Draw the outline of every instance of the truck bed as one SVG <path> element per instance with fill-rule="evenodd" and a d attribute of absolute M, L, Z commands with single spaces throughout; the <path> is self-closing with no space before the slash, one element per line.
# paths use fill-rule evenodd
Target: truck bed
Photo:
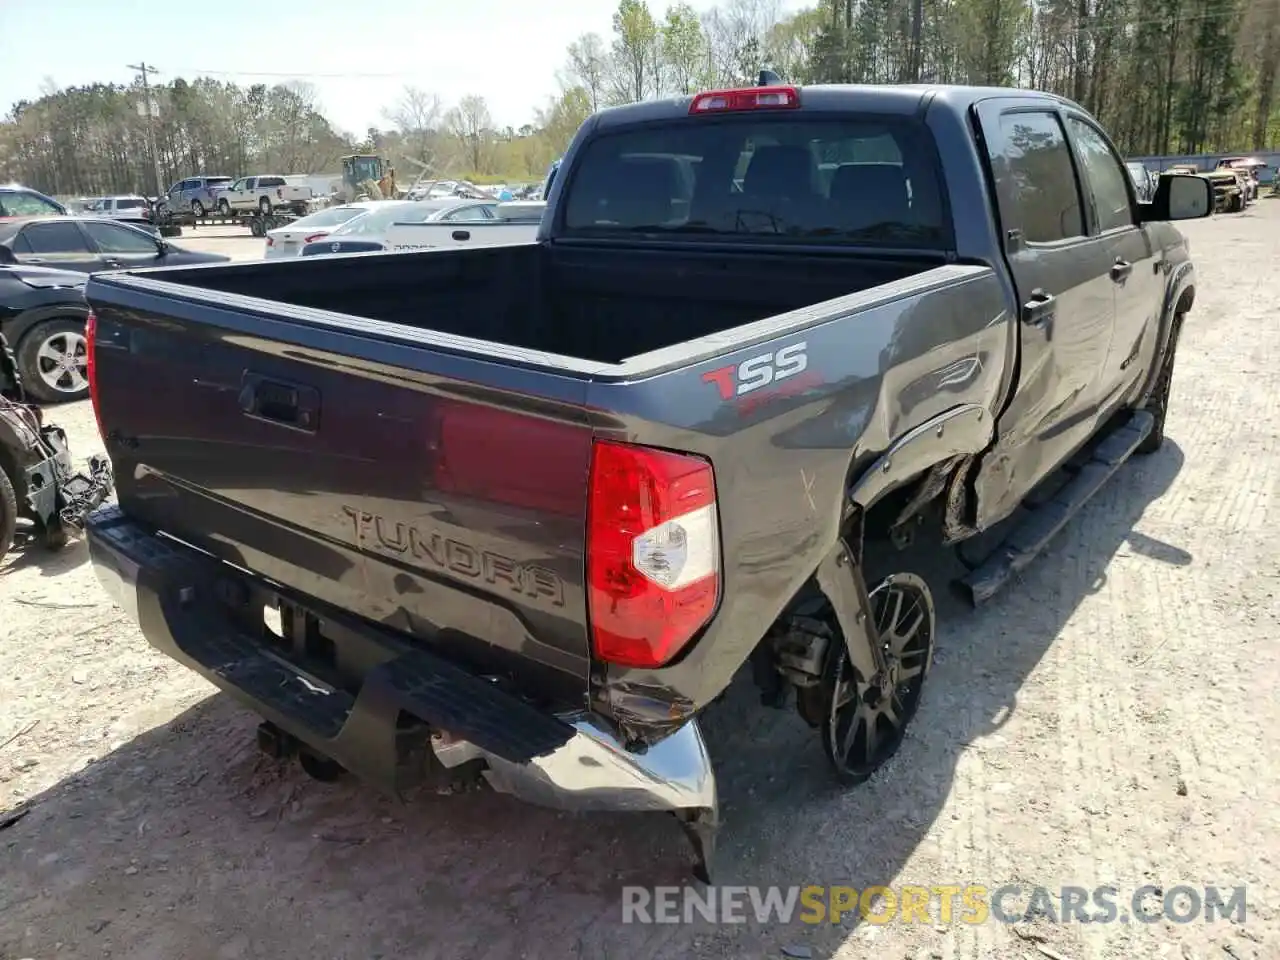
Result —
<path fill-rule="evenodd" d="M 721 607 L 710 630 L 749 645 L 817 562 L 811 516 L 786 495 L 766 509 L 759 492 L 814 477 L 813 502 L 839 503 L 852 449 L 858 469 L 915 426 L 949 412 L 994 411 L 1009 342 L 1002 287 L 991 269 L 914 260 L 679 251 L 516 245 L 452 251 L 347 256 L 94 275 L 85 294 L 97 316 L 94 341 L 96 406 L 115 468 L 120 507 L 132 523 L 173 536 L 317 608 L 341 611 L 429 644 L 455 662 L 553 703 L 582 706 L 594 671 L 585 567 L 594 442 L 610 437 L 702 456 L 714 466 L 728 568 Z M 728 680 L 696 647 L 678 668 L 689 698 L 662 710 L 672 725 Z M 305 669 L 357 690 L 363 672 L 340 661 Z M 631 712 L 649 687 L 618 679 L 615 708 Z M 773 382 L 760 390 L 760 361 L 782 356 Z M 318 650 L 342 649 L 317 613 Z"/>
<path fill-rule="evenodd" d="M 667 249 L 549 247 L 530 243 L 489 248 L 309 258 L 229 265 L 217 270 L 168 270 L 154 277 L 173 283 L 402 325 L 600 363 L 619 363 L 625 359 L 921 273 L 939 265 L 937 261 L 781 253 L 734 253 Z"/>

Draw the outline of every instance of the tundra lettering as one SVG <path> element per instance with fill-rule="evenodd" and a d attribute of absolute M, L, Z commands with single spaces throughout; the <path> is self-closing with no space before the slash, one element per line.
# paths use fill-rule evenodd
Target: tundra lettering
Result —
<path fill-rule="evenodd" d="M 802 341 L 783 348 L 774 353 L 764 354 L 748 359 L 735 366 L 723 367 L 703 374 L 702 381 L 716 384 L 724 400 L 759 389 L 779 380 L 799 374 L 807 368 L 807 342 Z"/>
<path fill-rule="evenodd" d="M 356 544 L 370 546 L 379 552 L 402 555 L 408 553 L 417 559 L 429 561 L 439 568 L 467 578 L 479 578 L 491 585 L 504 585 L 513 592 L 548 601 L 555 607 L 565 606 L 564 585 L 556 573 L 536 565 L 524 564 L 500 554 L 478 549 L 460 540 L 444 537 L 437 533 L 425 534 L 412 525 L 388 521 L 382 517 L 343 504 L 342 510 L 352 520 Z"/>

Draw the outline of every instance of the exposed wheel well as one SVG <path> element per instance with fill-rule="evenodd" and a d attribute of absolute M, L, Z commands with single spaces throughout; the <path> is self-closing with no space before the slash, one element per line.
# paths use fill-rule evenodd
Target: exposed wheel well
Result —
<path fill-rule="evenodd" d="M 1195 288 L 1192 286 L 1186 288 L 1179 297 L 1174 309 L 1174 315 L 1185 313 L 1190 311 L 1194 305 L 1195 295 Z"/>

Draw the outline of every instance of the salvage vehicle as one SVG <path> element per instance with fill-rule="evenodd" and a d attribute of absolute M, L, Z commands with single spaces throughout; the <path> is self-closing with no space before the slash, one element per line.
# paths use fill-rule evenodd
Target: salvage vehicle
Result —
<path fill-rule="evenodd" d="M 1230 157 L 1220 160 L 1217 164 L 1217 170 L 1225 169 L 1235 171 L 1240 175 L 1246 190 L 1246 203 L 1257 201 L 1260 192 L 1259 171 L 1267 169 L 1268 164 L 1260 159 L 1247 157 Z"/>
<path fill-rule="evenodd" d="M 0 223 L 0 263 L 12 263 L 88 272 L 137 267 L 229 262 L 227 255 L 189 249 L 128 223 L 92 217 L 45 216 L 32 218 L 14 218 Z"/>
<path fill-rule="evenodd" d="M 566 152 L 533 243 L 104 274 L 89 279 L 91 397 L 119 485 L 119 505 L 90 518 L 90 552 L 102 583 L 152 643 L 260 714 L 260 745 L 324 778 L 346 769 L 386 789 L 465 778 L 549 806 L 674 811 L 696 846 L 696 875 L 708 881 L 719 802 L 698 718 L 748 664 L 768 706 L 797 705 L 843 784 L 865 781 L 899 749 L 930 669 L 935 627 L 931 587 L 899 561 L 895 546 L 925 534 L 958 545 L 1028 505 L 1027 518 L 956 586 L 980 604 L 1027 564 L 1128 456 L 1161 448 L 1178 334 L 1195 297 L 1194 271 L 1183 235 L 1165 221 L 1208 216 L 1213 198 L 1204 177 L 1164 175 L 1151 203 L 1140 203 L 1113 143 L 1076 103 L 1032 91 L 938 86 L 758 86 L 617 107 L 588 118 Z"/>
<path fill-rule="evenodd" d="M 16 367 L 24 384 L 24 394 L 43 403 L 81 400 L 88 396 L 87 353 L 84 326 L 89 311 L 83 295 L 87 274 L 44 267 L 0 264 L 0 330 L 14 354 Z"/>
<path fill-rule="evenodd" d="M 1177 164 L 1169 167 L 1166 172 L 1184 175 L 1195 175 L 1203 177 L 1210 182 L 1214 196 L 1214 212 L 1242 212 L 1247 204 L 1246 190 L 1240 176 L 1231 170 L 1218 170 L 1203 172 L 1194 164 Z"/>
<path fill-rule="evenodd" d="M 499 204 L 492 200 L 446 198 L 411 201 L 381 201 L 372 209 L 332 229 L 326 236 L 306 243 L 301 247 L 299 256 L 308 257 L 344 253 L 426 249 L 442 246 L 484 245 L 522 240 L 533 241 L 537 227 L 524 228 L 503 223 L 495 218 L 494 209 Z"/>
<path fill-rule="evenodd" d="M 242 213 L 255 213 L 265 217 L 277 211 L 289 212 L 299 216 L 305 215 L 313 198 L 311 187 L 289 184 L 282 175 L 243 177 L 224 187 L 219 187 L 215 192 L 214 197 L 219 213 L 224 216 Z"/>
<path fill-rule="evenodd" d="M 59 550 L 69 542 L 72 533 L 83 529 L 85 518 L 110 495 L 113 484 L 110 462 L 103 454 L 90 457 L 88 474 L 75 472 L 65 432 L 57 426 L 45 424 L 40 408 L 28 405 L 20 371 L 5 334 L 0 330 L 0 559 L 9 551 L 20 531 L 49 549 Z M 24 532 L 19 525 L 24 520 L 30 525 Z"/>
<path fill-rule="evenodd" d="M 353 203 L 327 207 L 281 226 L 265 231 L 264 259 L 272 259 L 297 256 L 306 244 L 318 242 L 327 236 L 336 228 L 390 201 L 358 201 Z"/>

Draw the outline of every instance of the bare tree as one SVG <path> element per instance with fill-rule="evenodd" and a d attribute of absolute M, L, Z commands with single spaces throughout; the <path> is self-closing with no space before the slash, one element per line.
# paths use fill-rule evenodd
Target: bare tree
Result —
<path fill-rule="evenodd" d="M 568 46 L 567 74 L 570 80 L 566 87 L 580 87 L 586 92 L 591 112 L 597 111 L 603 103 L 609 67 L 608 54 L 603 40 L 597 33 L 586 33 Z"/>
<path fill-rule="evenodd" d="M 468 95 L 460 99 L 458 106 L 449 111 L 445 118 L 447 132 L 457 141 L 470 173 L 486 173 L 486 159 L 493 126 L 491 115 L 484 97 Z"/>
<path fill-rule="evenodd" d="M 392 107 L 383 111 L 383 117 L 400 132 L 402 153 L 423 164 L 431 166 L 435 158 L 442 112 L 440 98 L 412 85 L 405 87 L 401 97 Z"/>

